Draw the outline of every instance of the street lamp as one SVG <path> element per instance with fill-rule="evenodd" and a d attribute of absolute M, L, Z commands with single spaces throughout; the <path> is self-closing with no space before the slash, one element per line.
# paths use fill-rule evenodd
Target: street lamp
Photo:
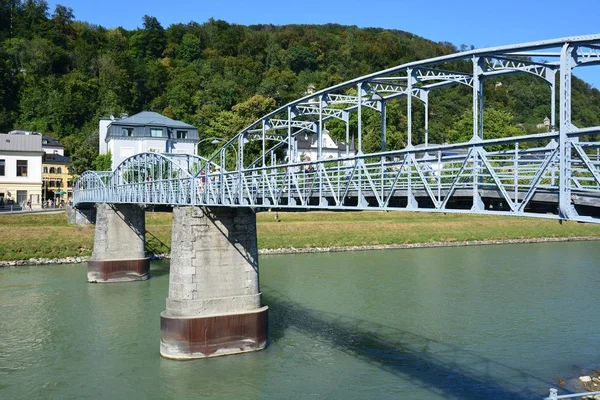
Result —
<path fill-rule="evenodd" d="M 210 140 L 211 140 L 210 144 L 218 144 L 222 142 L 225 143 L 229 142 L 225 139 L 217 137 L 210 137 L 200 140 L 198 143 L 198 145 L 203 142 Z M 237 149 L 234 147 L 236 146 L 230 146 L 235 152 L 237 158 Z"/>
<path fill-rule="evenodd" d="M 203 139 L 198 142 L 198 144 L 199 144 L 206 141 L 211 140 L 211 144 L 216 144 L 220 142 L 220 141 L 224 141 L 226 140 L 221 138 L 215 137 L 209 137 L 204 139 Z"/>
<path fill-rule="evenodd" d="M 214 145 L 221 143 L 222 142 L 227 144 L 228 140 L 222 138 L 216 137 L 210 137 L 200 140 L 198 143 L 199 146 L 201 142 L 209 141 L 210 139 L 210 143 Z M 233 149 L 236 157 L 236 166 L 237 164 L 238 152 L 234 145 L 227 147 Z M 214 153 L 209 157 L 208 158 L 210 159 L 216 154 Z"/>

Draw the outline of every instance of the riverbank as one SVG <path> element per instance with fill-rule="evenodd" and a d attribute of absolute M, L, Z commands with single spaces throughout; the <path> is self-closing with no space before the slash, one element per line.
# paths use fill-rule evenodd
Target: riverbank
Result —
<path fill-rule="evenodd" d="M 418 243 L 410 244 L 384 245 L 360 246 L 336 247 L 293 248 L 265 249 L 259 249 L 259 255 L 296 254 L 356 251 L 379 250 L 448 247 L 477 246 L 489 245 L 510 244 L 544 243 L 553 242 L 595 241 L 600 240 L 598 237 L 577 237 L 551 238 L 541 238 L 510 240 L 490 240 L 478 241 L 444 242 Z M 25 260 L 0 261 L 0 267 L 4 267 L 32 265 L 71 264 L 84 262 L 88 261 L 90 257 L 86 256 L 82 257 L 48 258 L 32 258 Z M 154 254 L 150 257 L 155 260 L 171 258 L 169 253 L 163 254 Z"/>
<path fill-rule="evenodd" d="M 457 246 L 508 243 L 523 243 L 574 240 L 600 240 L 600 225 L 571 223 L 560 224 L 553 220 L 475 215 L 410 213 L 404 212 L 313 212 L 309 213 L 257 213 L 258 243 L 262 254 L 296 253 L 424 247 Z M 0 215 L 0 255 L 0 266 L 13 265 L 85 262 L 91 254 L 93 247 L 94 226 L 69 225 L 64 214 Z M 171 213 L 159 213 L 147 212 L 146 217 L 146 233 L 148 253 L 162 255 L 170 253 L 172 217 Z"/>

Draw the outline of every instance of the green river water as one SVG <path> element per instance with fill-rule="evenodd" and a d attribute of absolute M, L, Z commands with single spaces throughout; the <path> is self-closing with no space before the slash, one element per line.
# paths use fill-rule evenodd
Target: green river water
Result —
<path fill-rule="evenodd" d="M 264 303 L 270 306 L 270 341 L 267 350 L 249 354 L 183 362 L 163 359 L 159 356 L 160 320 L 168 290 L 168 261 L 154 262 L 150 281 L 113 284 L 87 284 L 85 264 L 10 268 L 0 269 L 0 399 L 359 399 L 532 399 L 545 397 L 560 378 L 568 378 L 600 366 L 600 245 L 596 242 L 556 243 L 266 256 L 260 258 L 260 277 Z"/>

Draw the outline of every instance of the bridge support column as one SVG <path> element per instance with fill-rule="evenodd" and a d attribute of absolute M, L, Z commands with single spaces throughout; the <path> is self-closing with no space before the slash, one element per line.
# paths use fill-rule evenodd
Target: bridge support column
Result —
<path fill-rule="evenodd" d="M 92 257 L 88 262 L 88 282 L 102 282 L 100 283 L 134 281 L 145 280 L 149 278 L 150 259 L 145 255 L 145 214 L 143 209 L 137 205 L 115 204 L 97 204 L 94 246 Z"/>
<path fill-rule="evenodd" d="M 160 352 L 163 357 L 174 359 L 194 359 L 261 350 L 267 346 L 268 306 L 261 306 L 258 273 L 258 257 L 255 214 L 248 208 L 206 207 L 180 207 L 173 210 L 173 228 L 169 291 L 166 301 L 166 310 L 161 313 L 161 335 Z"/>

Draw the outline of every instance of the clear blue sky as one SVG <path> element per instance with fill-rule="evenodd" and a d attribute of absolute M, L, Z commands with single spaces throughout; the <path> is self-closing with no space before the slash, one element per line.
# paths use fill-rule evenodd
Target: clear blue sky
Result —
<path fill-rule="evenodd" d="M 246 25 L 255 24 L 318 24 L 331 23 L 404 30 L 435 41 L 447 41 L 459 46 L 464 43 L 479 48 L 569 36 L 600 33 L 600 0 L 488 0 L 344 0 L 299 0 L 295 1 L 275 0 L 180 0 L 166 1 L 144 0 L 62 0 L 49 2 L 51 13 L 57 3 L 73 8 L 76 19 L 110 28 L 121 26 L 127 29 L 134 29 L 141 26 L 144 14 L 155 16 L 165 28 L 174 23 L 195 21 L 201 23 L 213 18 Z M 600 89 L 600 67 L 590 67 L 585 71 L 581 67 L 575 73 Z"/>

